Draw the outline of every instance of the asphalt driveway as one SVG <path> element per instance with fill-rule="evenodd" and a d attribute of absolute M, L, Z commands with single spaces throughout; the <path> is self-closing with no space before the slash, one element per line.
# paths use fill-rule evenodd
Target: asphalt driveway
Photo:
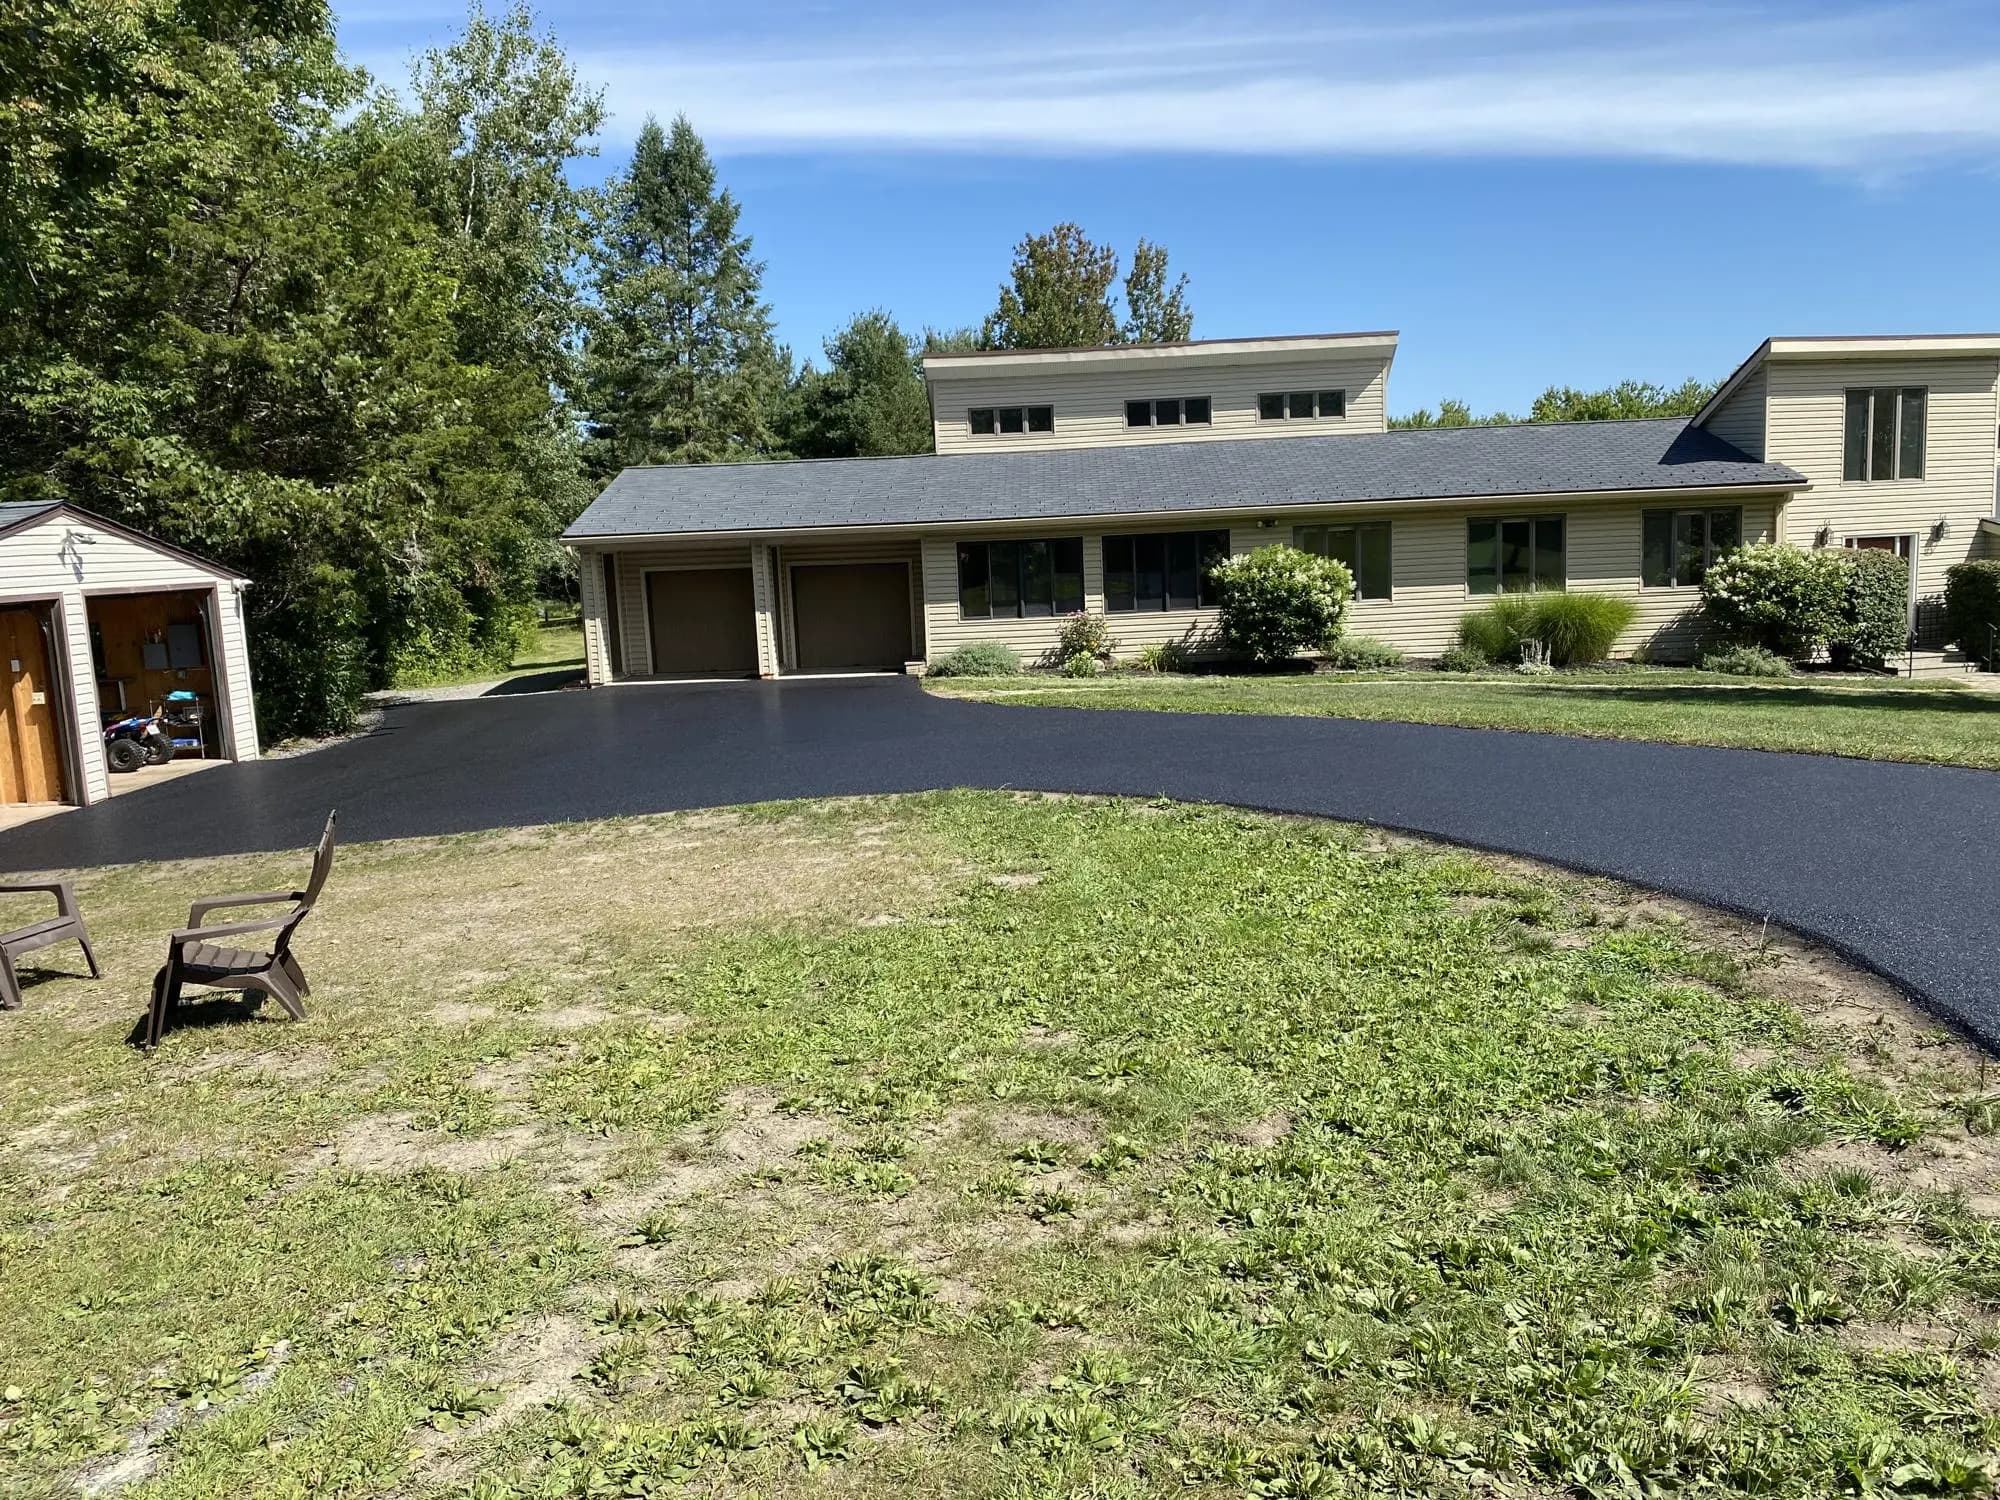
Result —
<path fill-rule="evenodd" d="M 339 807 L 344 839 L 371 840 L 789 798 L 971 787 L 1008 787 L 1203 800 L 1376 823 L 1606 874 L 1785 925 L 1829 944 L 2000 1047 L 2000 772 L 1387 723 L 1006 706 L 929 698 L 908 678 L 614 689 L 393 707 L 376 733 L 305 756 L 229 767 L 0 833 L 0 867 L 12 872 L 307 846 L 329 807 Z"/>

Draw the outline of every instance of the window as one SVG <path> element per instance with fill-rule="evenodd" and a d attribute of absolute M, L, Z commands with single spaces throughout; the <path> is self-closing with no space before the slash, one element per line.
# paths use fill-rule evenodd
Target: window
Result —
<path fill-rule="evenodd" d="M 1258 401 L 1260 419 L 1269 420 L 1328 418 L 1340 418 L 1345 416 L 1345 394 L 1343 390 L 1323 390 L 1260 394 Z"/>
<path fill-rule="evenodd" d="M 1229 532 L 1222 530 L 1160 534 L 1107 536 L 1102 540 L 1106 612 L 1185 610 L 1212 606 L 1218 601 L 1210 572 L 1216 562 L 1230 554 Z"/>
<path fill-rule="evenodd" d="M 1046 617 L 1079 612 L 1083 609 L 1082 538 L 959 543 L 958 564 L 961 619 Z"/>
<path fill-rule="evenodd" d="M 1847 390 L 1843 480 L 1851 482 L 1923 478 L 1927 395 L 1923 387 L 1887 387 Z"/>
<path fill-rule="evenodd" d="M 1646 510 L 1642 519 L 1642 582 L 1645 587 L 1698 586 L 1714 561 L 1742 543 L 1741 510 L 1737 508 L 1703 510 Z"/>
<path fill-rule="evenodd" d="M 1467 522 L 1467 590 L 1473 594 L 1563 589 L 1565 585 L 1565 518 L 1559 514 L 1518 518 L 1480 518 Z"/>
<path fill-rule="evenodd" d="M 1294 545 L 1303 550 L 1342 561 L 1355 577 L 1357 597 L 1364 599 L 1387 599 L 1391 597 L 1391 526 L 1387 521 L 1353 525 L 1301 526 L 1294 529 Z"/>
<path fill-rule="evenodd" d="M 1048 433 L 1054 431 L 1053 407 L 1045 406 L 982 408 L 970 409 L 968 413 L 969 428 L 973 435 L 1015 435 L 1023 433 Z"/>
<path fill-rule="evenodd" d="M 1209 397 L 1192 397 L 1126 401 L 1125 406 L 1127 427 L 1168 426 L 1187 424 L 1209 424 L 1211 419 L 1211 402 Z"/>

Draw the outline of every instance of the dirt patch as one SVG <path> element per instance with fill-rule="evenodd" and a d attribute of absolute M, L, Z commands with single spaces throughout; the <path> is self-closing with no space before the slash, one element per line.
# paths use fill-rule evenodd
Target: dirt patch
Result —
<path fill-rule="evenodd" d="M 1271 1147 L 1291 1133 L 1294 1121 L 1289 1113 L 1279 1112 L 1241 1126 L 1232 1133 L 1232 1138 L 1244 1146 L 1261 1149 Z"/>
<path fill-rule="evenodd" d="M 1018 889 L 1031 887 L 1041 884 L 1044 878 L 1041 874 L 1029 872 L 1010 872 L 989 875 L 985 877 L 988 884 L 1003 888 Z"/>
<path fill-rule="evenodd" d="M 1094 1149 L 1102 1134 L 1097 1122 L 1086 1117 L 1022 1108 L 959 1107 L 946 1112 L 930 1130 L 935 1136 L 1010 1148 L 1038 1140 L 1078 1149 Z"/>
<path fill-rule="evenodd" d="M 408 1115 L 369 1116 L 352 1122 L 333 1138 L 316 1146 L 296 1168 L 301 1173 L 324 1170 L 395 1173 L 411 1172 L 423 1167 L 460 1172 L 478 1171 L 500 1165 L 532 1150 L 544 1139 L 538 1125 L 515 1125 L 486 1135 L 466 1137 L 418 1128 Z"/>
<path fill-rule="evenodd" d="M 839 1132 L 830 1122 L 811 1116 L 786 1114 L 778 1108 L 776 1096 L 764 1089 L 745 1087 L 728 1091 L 722 1098 L 723 1121 L 694 1128 L 679 1145 L 685 1157 L 628 1192 L 604 1200 L 596 1217 L 628 1229 L 649 1211 L 666 1203 L 694 1198 L 725 1188 L 747 1173 L 778 1167 L 792 1160 L 808 1142 L 835 1137 Z"/>
<path fill-rule="evenodd" d="M 1756 1411 L 1769 1405 L 1773 1398 L 1771 1389 L 1755 1373 L 1732 1371 L 1704 1380 L 1698 1411 L 1712 1420 L 1725 1420 L 1740 1413 Z"/>
<path fill-rule="evenodd" d="M 1021 1042 L 1024 1047 L 1037 1050 L 1055 1050 L 1074 1046 L 1081 1039 L 1074 1032 L 1057 1028 L 1051 1028 L 1035 1022 L 1025 1027 L 1022 1033 Z"/>
<path fill-rule="evenodd" d="M 153 1413 L 132 1432 L 123 1451 L 92 1461 L 77 1478 L 76 1489 L 86 1497 L 108 1495 L 151 1478 L 159 1468 L 168 1436 L 191 1418 L 206 1419 L 241 1405 L 268 1387 L 290 1354 L 290 1342 L 282 1339 L 271 1346 L 262 1365 L 244 1377 L 234 1398 L 195 1411 L 180 1401 L 170 1402 Z"/>
<path fill-rule="evenodd" d="M 336 1066 L 333 1054 L 321 1048 L 308 1048 L 297 1051 L 271 1051 L 253 1052 L 234 1049 L 224 1049 L 180 1062 L 169 1070 L 169 1078 L 191 1080 L 222 1073 L 238 1073 L 263 1076 L 285 1082 L 309 1082 L 327 1076 Z"/>
<path fill-rule="evenodd" d="M 427 1018 L 434 1024 L 447 1027 L 464 1027 L 493 1021 L 500 1013 L 492 1007 L 461 1002 L 445 1002 L 431 1007 Z"/>

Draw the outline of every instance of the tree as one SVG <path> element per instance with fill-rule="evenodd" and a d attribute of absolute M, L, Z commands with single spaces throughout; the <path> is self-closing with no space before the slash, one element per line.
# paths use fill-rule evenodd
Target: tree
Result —
<path fill-rule="evenodd" d="M 788 396 L 785 446 L 791 454 L 808 458 L 897 455 L 932 452 L 933 430 L 928 400 L 911 340 L 885 311 L 876 310 L 859 315 L 824 344 L 829 369 L 822 373 L 806 365 Z"/>
<path fill-rule="evenodd" d="M 1120 333 L 1125 343 L 1161 343 L 1186 341 L 1192 335 L 1193 314 L 1185 305 L 1187 278 L 1184 274 L 1168 283 L 1168 251 L 1141 238 L 1136 246 L 1124 284 L 1126 318 Z"/>
<path fill-rule="evenodd" d="M 594 251 L 594 279 L 599 305 L 590 319 L 580 386 L 595 466 L 606 474 L 629 464 L 714 462 L 770 456 L 775 446 L 771 421 L 789 371 L 772 338 L 769 309 L 761 299 L 762 264 L 751 257 L 751 240 L 737 231 L 741 207 L 727 190 L 718 190 L 713 162 L 688 119 L 681 115 L 666 133 L 649 117 L 638 138 L 630 168 L 610 186 L 608 211 Z"/>
<path fill-rule="evenodd" d="M 1065 221 L 1046 234 L 1026 236 L 1016 247 L 1009 283 L 1001 286 L 998 305 L 982 324 L 981 341 L 988 348 L 1011 349 L 1094 346 L 1118 343 L 1121 331 L 1108 294 L 1119 270 L 1116 251 L 1091 242 L 1077 224 Z"/>
<path fill-rule="evenodd" d="M 1505 412 L 1497 412 L 1484 417 L 1476 417 L 1467 402 L 1447 397 L 1440 402 L 1439 410 L 1434 414 L 1427 408 L 1420 408 L 1413 412 L 1388 419 L 1387 425 L 1392 429 L 1454 428 L 1481 425 L 1496 425 L 1509 423 L 1517 420 Z"/>
<path fill-rule="evenodd" d="M 1690 417 L 1702 409 L 1717 387 L 1691 377 L 1672 389 L 1653 383 L 1629 379 L 1599 391 L 1585 391 L 1572 387 L 1549 386 L 1535 401 L 1528 416 L 1534 422 L 1614 420 L 1677 416 Z"/>

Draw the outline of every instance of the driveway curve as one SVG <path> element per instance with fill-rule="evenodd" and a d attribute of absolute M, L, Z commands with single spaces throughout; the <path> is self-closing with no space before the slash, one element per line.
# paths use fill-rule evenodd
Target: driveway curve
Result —
<path fill-rule="evenodd" d="M 780 799 L 977 787 L 1165 797 L 1362 821 L 1608 875 L 1786 926 L 1837 949 L 2000 1051 L 2000 773 L 1822 757 L 1377 722 L 1009 706 L 933 698 L 906 678 L 657 686 L 399 706 L 371 734 L 303 756 L 227 767 L 0 833 L 0 869 L 23 871 L 307 846 L 329 807 L 339 807 L 344 838 L 376 840 Z"/>

